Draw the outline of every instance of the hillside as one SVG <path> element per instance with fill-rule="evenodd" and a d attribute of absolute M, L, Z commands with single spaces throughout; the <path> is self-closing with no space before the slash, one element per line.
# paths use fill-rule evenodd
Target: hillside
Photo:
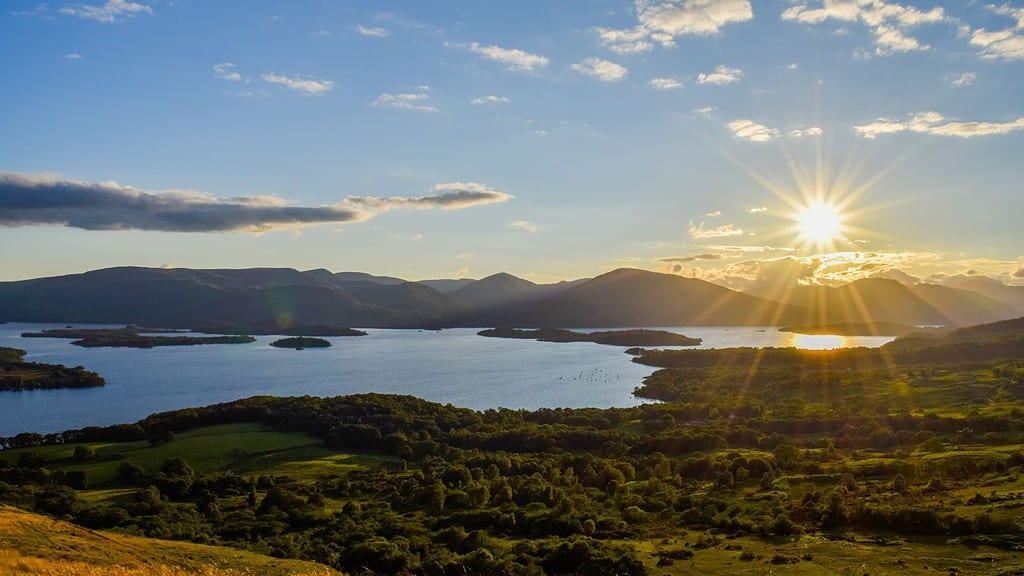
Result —
<path fill-rule="evenodd" d="M 618 269 L 569 288 L 543 301 L 493 312 L 481 319 L 497 325 L 544 327 L 622 327 L 712 325 L 772 325 L 800 315 L 797 309 L 695 279 L 634 269 Z"/>
<path fill-rule="evenodd" d="M 1009 318 L 1019 315 L 1014 308 L 977 293 L 965 290 L 935 285 L 922 284 L 911 286 L 893 280 L 877 278 L 859 280 L 840 287 L 812 286 L 798 286 L 788 293 L 774 296 L 782 302 L 803 308 L 806 312 L 800 324 L 830 324 L 881 321 L 914 325 L 970 325 Z"/>
<path fill-rule="evenodd" d="M 272 576 L 326 576 L 341 574 L 322 565 L 309 562 L 274 558 L 236 549 L 144 538 L 91 530 L 0 504 L 0 533 L 4 534 L 0 546 L 0 574 L 9 575 L 23 574 L 37 576 L 47 575 L 76 576 L 115 574 L 122 576 L 141 576 L 153 574 L 160 576 L 184 576 L 188 574 L 201 574 L 207 576 L 240 576 L 246 574 L 258 574 Z"/>
<path fill-rule="evenodd" d="M 324 334 L 345 327 L 421 328 L 426 327 L 640 327 L 700 325 L 808 325 L 874 322 L 890 322 L 911 325 L 964 326 L 1016 317 L 1021 314 L 1015 307 L 972 291 L 933 285 L 908 286 L 891 279 L 863 279 L 841 287 L 800 286 L 780 296 L 746 294 L 701 280 L 634 269 L 618 269 L 595 278 L 541 285 L 502 272 L 480 280 L 441 280 L 417 282 L 353 272 L 334 273 L 321 269 L 302 271 L 284 268 L 220 269 L 199 270 L 120 267 L 64 276 L 0 283 L 0 320 L 31 322 L 132 324 L 171 328 L 206 328 L 255 327 L 258 333 L 273 333 L 301 325 L 325 327 Z"/>

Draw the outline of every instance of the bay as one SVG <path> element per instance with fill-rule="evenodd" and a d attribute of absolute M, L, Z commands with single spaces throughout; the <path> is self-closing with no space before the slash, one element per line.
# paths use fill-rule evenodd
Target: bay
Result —
<path fill-rule="evenodd" d="M 100 373 L 108 383 L 102 388 L 0 392 L 0 437 L 28 431 L 46 433 L 87 426 L 134 422 L 156 412 L 218 403 L 258 395 L 293 396 L 333 396 L 369 392 L 411 394 L 428 400 L 481 410 L 492 408 L 623 407 L 640 403 L 631 393 L 653 369 L 631 362 L 623 347 L 585 343 L 550 343 L 476 336 L 477 329 L 448 329 L 441 331 L 368 329 L 368 336 L 328 338 L 334 347 L 296 351 L 270 347 L 276 336 L 258 336 L 256 343 L 131 349 L 127 348 L 83 348 L 71 345 L 70 340 L 20 337 L 21 332 L 63 327 L 55 324 L 0 324 L 0 346 L 27 350 L 26 360 L 83 367 Z M 778 332 L 775 328 L 723 327 L 660 328 L 704 339 L 701 348 L 787 346 L 822 349 L 849 346 L 879 346 L 893 339 L 888 337 L 804 336 Z"/>

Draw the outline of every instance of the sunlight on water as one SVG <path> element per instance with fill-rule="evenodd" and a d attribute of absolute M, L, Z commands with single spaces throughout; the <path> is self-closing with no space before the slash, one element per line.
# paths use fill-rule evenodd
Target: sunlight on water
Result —
<path fill-rule="evenodd" d="M 812 335 L 791 333 L 786 346 L 815 350 L 825 350 L 848 347 L 852 345 L 849 337 L 838 335 Z"/>

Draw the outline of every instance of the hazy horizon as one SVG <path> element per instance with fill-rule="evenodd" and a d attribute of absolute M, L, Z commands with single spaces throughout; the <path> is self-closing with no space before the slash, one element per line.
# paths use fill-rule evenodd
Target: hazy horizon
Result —
<path fill-rule="evenodd" d="M 505 6 L 397 1 L 381 5 L 253 2 L 210 5 L 192 0 L 86 0 L 79 2 L 20 2 L 0 12 L 0 68 L 7 82 L 0 96 L 0 244 L 0 281 L 68 274 L 115 266 L 206 268 L 280 267 L 356 271 L 414 280 L 485 277 L 503 271 L 541 284 L 591 277 L 623 266 L 679 274 L 750 292 L 760 285 L 837 284 L 874 276 L 955 286 L 970 279 L 1024 286 L 1024 195 L 1019 164 L 1024 150 L 1024 7 L 1018 2 L 984 4 L 926 1 L 889 2 L 644 0 L 587 3 L 531 2 Z"/>

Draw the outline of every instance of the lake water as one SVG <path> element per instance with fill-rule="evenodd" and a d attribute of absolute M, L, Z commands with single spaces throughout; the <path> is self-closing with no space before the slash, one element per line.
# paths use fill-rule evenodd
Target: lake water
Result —
<path fill-rule="evenodd" d="M 470 408 L 621 407 L 638 404 L 631 391 L 654 369 L 633 363 L 622 347 L 585 343 L 554 343 L 479 337 L 475 328 L 434 331 L 369 329 L 369 336 L 326 338 L 334 343 L 332 348 L 296 351 L 268 346 L 277 336 L 261 336 L 252 344 L 148 348 L 83 348 L 71 345 L 69 339 L 21 338 L 20 333 L 64 326 L 37 324 L 0 324 L 0 346 L 27 349 L 26 360 L 85 367 L 102 375 L 108 384 L 100 388 L 0 392 L 0 437 L 27 431 L 46 433 L 87 426 L 134 422 L 156 412 L 223 402 L 256 395 L 296 396 L 300 395 L 331 396 L 370 392 L 411 394 L 428 400 Z M 880 346 L 893 338 L 884 337 L 799 336 L 769 328 L 723 327 L 662 328 L 704 339 L 703 348 L 785 346 L 820 349 L 847 346 Z"/>

